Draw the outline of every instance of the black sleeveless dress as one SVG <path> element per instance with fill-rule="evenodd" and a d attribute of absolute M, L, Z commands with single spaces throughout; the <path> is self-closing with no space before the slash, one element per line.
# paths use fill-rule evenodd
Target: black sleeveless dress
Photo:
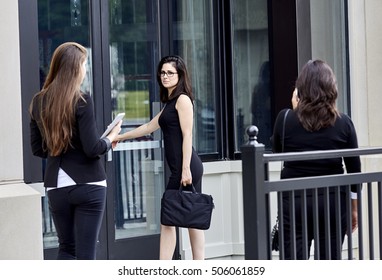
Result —
<path fill-rule="evenodd" d="M 183 158 L 182 147 L 183 139 L 178 113 L 175 107 L 178 97 L 177 97 L 167 102 L 158 121 L 163 133 L 164 140 L 165 156 L 171 172 L 167 186 L 167 189 L 179 189 L 182 173 L 182 162 Z M 197 192 L 201 192 L 201 184 L 203 172 L 203 166 L 201 160 L 194 149 L 192 147 L 192 154 L 190 166 L 193 184 Z"/>

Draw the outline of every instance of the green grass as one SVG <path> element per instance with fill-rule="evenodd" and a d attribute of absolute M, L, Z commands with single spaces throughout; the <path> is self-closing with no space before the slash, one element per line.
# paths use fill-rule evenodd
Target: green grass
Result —
<path fill-rule="evenodd" d="M 117 108 L 118 112 L 125 112 L 125 119 L 132 119 L 149 118 L 150 116 L 149 95 L 149 91 L 123 91 L 118 93 L 117 102 Z"/>

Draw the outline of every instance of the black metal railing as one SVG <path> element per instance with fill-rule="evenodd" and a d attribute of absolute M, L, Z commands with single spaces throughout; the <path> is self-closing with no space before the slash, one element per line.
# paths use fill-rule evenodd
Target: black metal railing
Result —
<path fill-rule="evenodd" d="M 244 210 L 245 259 L 272 259 L 271 242 L 271 233 L 272 221 L 270 220 L 272 207 L 270 197 L 271 192 L 277 194 L 277 205 L 272 208 L 279 208 L 279 238 L 280 250 L 278 254 L 279 259 L 284 259 L 284 249 L 282 210 L 282 195 L 287 192 L 290 196 L 292 205 L 290 209 L 294 209 L 294 192 L 301 192 L 302 211 L 303 243 L 303 259 L 309 259 L 306 235 L 306 192 L 309 188 L 313 194 L 313 201 L 317 202 L 317 191 L 323 192 L 324 198 L 325 234 L 330 235 L 329 221 L 330 217 L 328 198 L 330 190 L 335 193 L 336 232 L 341 232 L 339 196 L 340 188 L 346 185 L 346 221 L 348 225 L 352 223 L 350 185 L 357 185 L 358 237 L 358 244 L 354 248 L 353 236 L 349 226 L 347 230 L 347 259 L 355 259 L 353 251 L 358 252 L 358 259 L 376 259 L 379 251 L 379 260 L 382 256 L 382 172 L 364 172 L 348 174 L 331 175 L 278 180 L 270 180 L 268 167 L 271 162 L 324 159 L 344 157 L 373 155 L 382 154 L 382 147 L 335 150 L 316 151 L 292 153 L 280 153 L 276 154 L 266 153 L 264 145 L 256 142 L 257 129 L 254 125 L 247 129 L 249 140 L 242 148 L 243 204 Z M 314 234 L 314 259 L 319 259 L 318 216 L 317 203 L 313 203 Z M 296 252 L 295 231 L 291 233 L 290 248 L 291 259 L 296 259 Z M 330 260 L 330 238 L 326 238 L 325 250 L 327 256 Z M 291 215 L 291 228 L 295 229 L 294 215 Z M 373 193 L 377 188 L 377 194 Z"/>

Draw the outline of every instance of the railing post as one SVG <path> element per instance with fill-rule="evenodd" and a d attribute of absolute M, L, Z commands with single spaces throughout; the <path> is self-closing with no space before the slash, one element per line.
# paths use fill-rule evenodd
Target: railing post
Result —
<path fill-rule="evenodd" d="M 258 130 L 256 126 L 251 126 L 246 129 L 246 132 L 249 137 L 248 142 L 241 147 L 242 157 L 243 196 L 244 218 L 244 239 L 245 259 L 250 260 L 263 260 L 270 259 L 269 240 L 267 226 L 266 196 L 264 190 L 264 169 L 263 156 L 265 149 L 263 144 L 259 144 L 256 140 L 257 138 Z"/>

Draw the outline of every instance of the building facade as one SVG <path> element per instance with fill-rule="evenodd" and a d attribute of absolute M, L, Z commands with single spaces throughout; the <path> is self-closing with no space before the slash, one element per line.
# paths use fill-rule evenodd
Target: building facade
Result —
<path fill-rule="evenodd" d="M 382 145 L 382 133 L 378 126 L 380 121 L 378 112 L 382 97 L 377 93 L 381 86 L 382 60 L 378 51 L 382 41 L 382 33 L 377 29 L 381 22 L 382 4 L 379 0 L 289 0 L 285 1 L 247 0 L 91 0 L 21 0 L 6 2 L 0 12 L 2 23 L 0 30 L 6 40 L 0 47 L 2 96 L 0 121 L 4 130 L 0 151 L 0 235 L 6 246 L 0 253 L 0 259 L 53 259 L 58 246 L 42 183 L 44 162 L 31 154 L 29 144 L 29 116 L 27 110 L 32 96 L 40 89 L 48 69 L 51 56 L 56 46 L 66 41 L 77 41 L 89 49 L 88 72 L 82 89 L 92 95 L 95 104 L 96 118 L 100 133 L 117 113 L 126 112 L 123 129 L 127 130 L 146 122 L 161 109 L 156 81 L 156 66 L 162 55 L 177 54 L 184 58 L 190 71 L 195 98 L 195 130 L 194 144 L 204 163 L 203 191 L 213 195 L 216 204 L 211 227 L 206 233 L 206 255 L 207 259 L 226 258 L 241 258 L 244 253 L 241 162 L 240 147 L 246 141 L 245 128 L 254 123 L 259 129 L 258 141 L 268 147 L 275 117 L 282 108 L 289 107 L 293 84 L 300 68 L 310 59 L 320 58 L 328 62 L 336 72 L 340 93 L 338 107 L 353 118 L 361 147 Z M 119 144 L 116 150 L 105 156 L 105 166 L 108 176 L 108 197 L 106 213 L 100 236 L 98 259 L 157 259 L 159 248 L 159 228 L 160 198 L 164 188 L 168 171 L 163 155 L 162 138 L 159 132 L 144 138 Z M 191 259 L 191 250 L 185 230 L 181 229 L 175 258 Z M 363 159 L 364 170 L 380 169 L 382 165 L 380 157 Z M 274 176 L 279 172 L 275 166 Z"/>

